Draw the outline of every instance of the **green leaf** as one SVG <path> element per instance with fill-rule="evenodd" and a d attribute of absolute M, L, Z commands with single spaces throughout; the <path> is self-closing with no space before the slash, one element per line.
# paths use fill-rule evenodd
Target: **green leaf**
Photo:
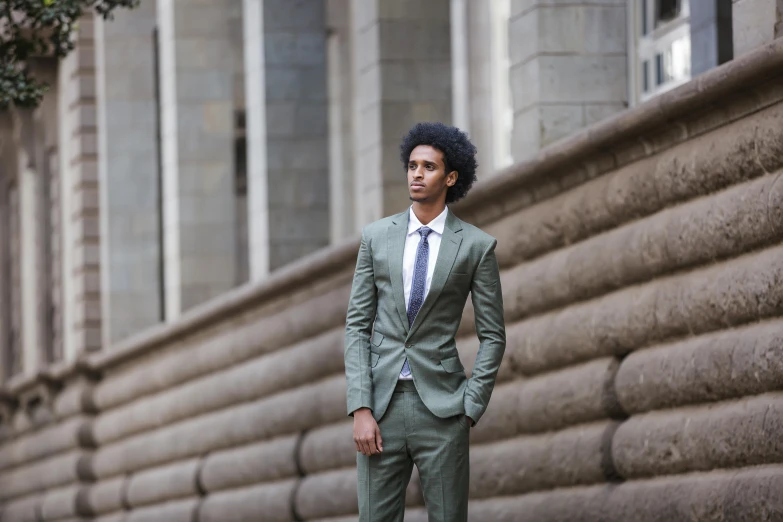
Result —
<path fill-rule="evenodd" d="M 26 70 L 26 62 L 31 57 L 45 55 L 62 58 L 74 49 L 74 34 L 79 30 L 79 21 L 85 13 L 92 11 L 105 18 L 109 18 L 117 8 L 134 8 L 139 4 L 139 0 L 24 0 L 6 1 L 0 0 L 0 27 L 4 28 L 3 37 L 0 41 L 0 108 L 13 104 L 18 106 L 33 107 L 38 105 L 46 89 L 45 85 L 35 80 Z"/>

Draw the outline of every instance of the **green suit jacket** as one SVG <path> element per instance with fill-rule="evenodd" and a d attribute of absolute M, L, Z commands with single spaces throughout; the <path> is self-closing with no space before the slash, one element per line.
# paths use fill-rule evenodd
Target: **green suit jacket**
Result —
<path fill-rule="evenodd" d="M 433 414 L 442 418 L 466 413 L 476 423 L 486 411 L 506 344 L 501 284 L 495 252 L 496 240 L 477 228 L 460 220 L 449 210 L 429 291 L 413 324 L 409 327 L 404 299 L 403 276 L 403 256 L 410 210 L 402 213 L 374 222 L 363 229 L 347 314 L 344 353 L 347 384 L 347 409 L 349 415 L 361 407 L 371 408 L 375 420 L 381 420 L 390 401 L 404 361 L 407 356 L 416 387 L 422 401 Z M 469 380 L 457 353 L 455 338 L 469 293 L 474 306 L 476 330 L 481 345 Z"/>

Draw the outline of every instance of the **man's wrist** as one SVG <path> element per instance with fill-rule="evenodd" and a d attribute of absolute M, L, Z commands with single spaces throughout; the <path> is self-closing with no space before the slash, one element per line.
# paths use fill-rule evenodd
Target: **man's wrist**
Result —
<path fill-rule="evenodd" d="M 370 408 L 366 407 L 361 407 L 363 408 L 359 408 L 353 412 L 354 418 L 358 415 L 360 416 L 366 414 L 370 414 L 371 416 L 372 411 Z"/>

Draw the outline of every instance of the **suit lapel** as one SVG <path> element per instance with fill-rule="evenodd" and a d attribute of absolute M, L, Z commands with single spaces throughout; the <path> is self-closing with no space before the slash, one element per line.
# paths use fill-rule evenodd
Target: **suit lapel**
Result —
<path fill-rule="evenodd" d="M 428 313 L 440 295 L 444 287 L 452 268 L 462 241 L 462 236 L 460 232 L 462 229 L 460 222 L 450 210 L 447 215 L 446 224 L 441 242 L 430 288 L 428 293 L 408 333 L 408 339 L 412 336 L 425 319 Z"/>
<path fill-rule="evenodd" d="M 388 267 L 390 272 L 389 275 L 392 286 L 392 291 L 398 313 L 405 332 L 409 332 L 409 327 L 404 297 L 403 274 L 403 258 L 409 220 L 409 215 L 407 210 L 406 212 L 395 216 L 392 221 L 393 224 L 387 229 Z"/>

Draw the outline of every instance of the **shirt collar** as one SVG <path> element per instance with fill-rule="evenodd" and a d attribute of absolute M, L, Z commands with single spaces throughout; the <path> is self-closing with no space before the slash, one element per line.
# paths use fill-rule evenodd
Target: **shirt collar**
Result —
<path fill-rule="evenodd" d="M 446 207 L 443 212 L 434 219 L 426 226 L 439 235 L 443 235 L 443 234 L 448 213 L 448 207 Z M 424 225 L 420 222 L 413 211 L 412 205 L 409 210 L 409 215 L 408 236 L 415 232 Z"/>

